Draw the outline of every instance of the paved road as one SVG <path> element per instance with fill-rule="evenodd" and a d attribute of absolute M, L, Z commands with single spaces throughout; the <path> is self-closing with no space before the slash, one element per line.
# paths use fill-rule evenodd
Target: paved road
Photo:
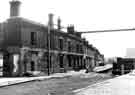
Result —
<path fill-rule="evenodd" d="M 102 82 L 92 85 L 89 86 L 85 88 L 78 90 L 73 91 L 77 94 L 75 95 L 135 95 L 135 73 L 134 75 L 128 74 L 126 75 L 122 75 L 124 76 L 117 77 L 113 79 L 105 80 L 107 81 Z"/>
<path fill-rule="evenodd" d="M 0 95 L 73 95 L 76 93 L 73 93 L 74 90 L 86 87 L 89 85 L 96 83 L 100 81 L 102 81 L 112 78 L 111 76 L 107 74 L 108 75 L 103 74 L 87 73 L 89 74 L 74 75 L 76 76 L 68 77 L 70 76 L 63 78 L 48 79 L 41 81 L 37 81 L 31 82 L 15 85 L 10 86 L 6 87 L 0 88 Z"/>

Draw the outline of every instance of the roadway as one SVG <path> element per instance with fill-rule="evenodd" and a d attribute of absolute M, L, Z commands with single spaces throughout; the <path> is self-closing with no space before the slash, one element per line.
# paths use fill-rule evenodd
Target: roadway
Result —
<path fill-rule="evenodd" d="M 75 95 L 135 95 L 135 74 L 128 74 L 124 75 L 121 76 L 117 77 L 116 77 L 112 79 L 106 80 L 107 81 L 97 83 L 86 87 L 81 89 L 76 90 L 73 92 L 77 94 Z"/>

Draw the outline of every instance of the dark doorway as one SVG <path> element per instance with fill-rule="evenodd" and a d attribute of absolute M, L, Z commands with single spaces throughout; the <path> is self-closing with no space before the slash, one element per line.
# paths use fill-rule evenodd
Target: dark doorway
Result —
<path fill-rule="evenodd" d="M 68 66 L 71 67 L 72 66 L 71 61 L 71 56 L 68 56 Z"/>
<path fill-rule="evenodd" d="M 3 58 L 3 76 L 6 77 L 12 76 L 12 71 L 11 67 L 12 63 L 11 65 L 9 59 L 10 58 L 10 54 L 8 53 L 4 53 Z"/>
<path fill-rule="evenodd" d="M 27 63 L 28 62 L 24 61 L 24 72 L 27 72 Z"/>
<path fill-rule="evenodd" d="M 73 69 L 75 69 L 76 65 L 76 57 L 73 57 Z"/>
<path fill-rule="evenodd" d="M 31 71 L 34 71 L 35 69 L 35 65 L 34 61 L 31 61 Z"/>
<path fill-rule="evenodd" d="M 60 68 L 61 68 L 65 67 L 63 65 L 63 56 L 61 54 L 59 58 L 60 64 Z"/>

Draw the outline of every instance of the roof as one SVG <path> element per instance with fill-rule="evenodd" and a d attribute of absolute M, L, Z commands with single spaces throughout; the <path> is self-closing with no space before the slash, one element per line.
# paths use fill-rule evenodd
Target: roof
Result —
<path fill-rule="evenodd" d="M 48 27 L 46 26 L 45 25 L 38 22 L 33 21 L 22 17 L 12 17 L 8 19 L 7 20 L 7 21 L 18 20 L 19 21 L 23 21 L 29 23 L 33 25 L 45 27 Z"/>
<path fill-rule="evenodd" d="M 19 22 L 21 22 L 19 21 L 25 22 L 32 25 L 37 26 L 35 27 L 40 27 L 48 29 L 48 26 L 40 23 L 38 22 L 33 21 L 22 17 L 12 17 L 8 19 L 4 22 L 14 21 L 15 20 Z M 55 34 L 55 31 L 58 33 L 62 34 L 63 36 L 67 36 L 71 38 L 72 39 L 73 39 L 84 42 L 83 38 L 76 36 L 78 35 L 68 33 L 57 29 L 55 29 L 51 31 L 54 31 Z M 86 39 L 85 41 L 87 42 Z M 76 31 L 76 33 L 77 33 L 77 32 Z"/>

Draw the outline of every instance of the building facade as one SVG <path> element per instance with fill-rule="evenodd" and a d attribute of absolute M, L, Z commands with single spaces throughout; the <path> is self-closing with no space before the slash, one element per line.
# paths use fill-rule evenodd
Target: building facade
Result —
<path fill-rule="evenodd" d="M 98 60 L 96 56 L 101 54 L 97 51 L 97 49 L 92 47 L 92 45 L 89 45 L 88 41 L 82 38 L 80 33 L 74 30 L 74 26 L 70 26 L 67 28 L 67 32 L 62 31 L 61 28 L 60 23 L 60 19 L 58 19 L 58 29 L 53 28 L 53 16 L 51 13 L 49 16 L 49 22 L 48 26 L 42 25 L 44 24 L 37 23 L 21 17 L 19 17 L 19 9 L 20 1 L 19 1 L 14 0 L 10 2 L 11 6 L 10 12 L 11 10 L 10 18 L 5 21 L 5 22 L 1 23 L 1 37 L 0 44 L 1 50 L 3 54 L 3 75 L 6 76 L 22 76 L 24 73 L 29 72 L 39 71 L 45 74 L 49 74 L 59 72 L 65 72 L 69 70 L 78 70 L 87 68 L 91 72 L 93 67 L 94 68 L 96 61 Z"/>
<path fill-rule="evenodd" d="M 113 62 L 113 68 L 112 73 L 115 75 L 121 75 L 126 74 L 132 71 L 135 67 L 135 58 L 124 58 L 118 57 L 117 59 L 116 57 L 116 62 Z"/>

